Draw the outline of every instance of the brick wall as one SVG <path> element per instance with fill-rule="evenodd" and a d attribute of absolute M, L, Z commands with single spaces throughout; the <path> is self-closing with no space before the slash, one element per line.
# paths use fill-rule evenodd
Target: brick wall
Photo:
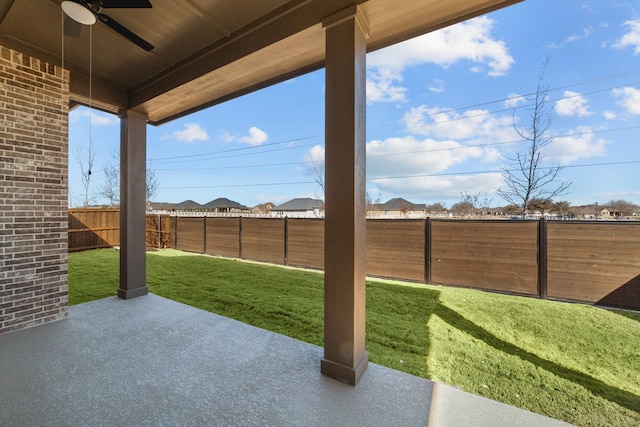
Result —
<path fill-rule="evenodd" d="M 0 333 L 7 332 L 65 318 L 67 314 L 67 189 L 68 137 L 68 72 L 40 60 L 0 46 Z"/>

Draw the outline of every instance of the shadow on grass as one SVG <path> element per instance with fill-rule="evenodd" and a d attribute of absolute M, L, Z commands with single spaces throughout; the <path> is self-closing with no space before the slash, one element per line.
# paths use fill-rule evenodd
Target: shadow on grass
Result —
<path fill-rule="evenodd" d="M 637 312 L 620 309 L 602 307 L 608 311 L 620 316 L 628 318 L 635 321 L 640 322 L 640 311 L 637 311 Z"/>
<path fill-rule="evenodd" d="M 556 375 L 586 388 L 596 395 L 633 411 L 637 411 L 640 407 L 640 397 L 632 393 L 609 385 L 582 372 L 559 365 L 520 348 L 497 337 L 485 329 L 470 321 L 455 311 L 439 303 L 432 313 L 450 325 L 478 339 L 500 351 L 520 358 L 546 370 Z"/>

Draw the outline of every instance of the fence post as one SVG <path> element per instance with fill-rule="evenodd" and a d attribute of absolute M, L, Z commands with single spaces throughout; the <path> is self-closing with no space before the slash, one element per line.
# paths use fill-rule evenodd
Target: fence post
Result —
<path fill-rule="evenodd" d="M 288 217 L 285 216 L 284 221 L 284 265 L 287 266 L 288 264 Z"/>
<path fill-rule="evenodd" d="M 242 258 L 242 228 L 243 223 L 242 220 L 242 216 L 240 216 L 239 219 L 239 230 L 238 234 L 239 244 L 238 256 L 241 260 Z"/>
<path fill-rule="evenodd" d="M 177 249 L 178 247 L 178 217 L 177 215 L 172 218 L 174 218 L 173 225 L 173 236 L 174 234 L 173 245 L 174 249 Z"/>
<path fill-rule="evenodd" d="M 424 251 L 425 279 L 425 283 L 429 284 L 431 281 L 431 240 L 432 232 L 431 234 L 432 224 L 432 220 L 429 216 L 425 222 L 425 229 L 424 233 L 425 243 Z"/>
<path fill-rule="evenodd" d="M 159 212 L 158 217 L 158 249 L 162 249 L 162 226 L 161 215 Z"/>
<path fill-rule="evenodd" d="M 548 229 L 546 220 L 542 217 L 539 221 L 538 228 L 538 297 L 542 299 L 547 299 L 547 233 L 547 229 Z"/>
<path fill-rule="evenodd" d="M 203 217 L 203 254 L 206 254 L 207 242 L 207 217 L 205 214 Z"/>

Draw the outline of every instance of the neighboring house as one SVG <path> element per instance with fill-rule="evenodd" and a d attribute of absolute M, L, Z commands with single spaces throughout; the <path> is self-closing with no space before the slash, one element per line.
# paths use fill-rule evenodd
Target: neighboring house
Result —
<path fill-rule="evenodd" d="M 273 207 L 271 212 L 272 216 L 283 217 L 310 218 L 324 217 L 324 202 L 318 199 L 304 198 L 296 198 L 277 206 Z"/>
<path fill-rule="evenodd" d="M 198 211 L 202 210 L 203 206 L 200 204 L 192 200 L 187 200 L 173 205 L 172 210 L 189 211 Z"/>
<path fill-rule="evenodd" d="M 595 219 L 596 214 L 596 210 L 595 205 L 583 205 L 581 206 L 575 206 L 571 207 L 570 211 L 576 220 L 581 220 L 585 219 L 590 220 Z"/>
<path fill-rule="evenodd" d="M 155 202 L 148 202 L 148 210 L 152 212 L 167 212 L 180 211 L 197 212 L 202 210 L 202 205 L 192 200 L 186 200 L 179 203 Z"/>
<path fill-rule="evenodd" d="M 422 218 L 425 216 L 426 204 L 416 204 L 401 198 L 394 198 L 381 205 L 377 206 L 377 211 L 373 216 L 384 218 Z"/>
<path fill-rule="evenodd" d="M 273 209 L 276 205 L 270 202 L 269 202 L 261 204 L 257 205 L 251 209 L 251 213 L 255 214 L 260 215 L 270 214 Z"/>
<path fill-rule="evenodd" d="M 202 209 L 207 212 L 222 213 L 250 213 L 251 209 L 237 202 L 230 200 L 226 198 L 218 198 L 203 205 Z"/>
<path fill-rule="evenodd" d="M 149 209 L 154 212 L 168 212 L 187 213 L 191 214 L 198 213 L 202 214 L 217 213 L 225 214 L 232 213 L 251 213 L 250 208 L 225 198 L 218 198 L 203 205 L 189 199 L 179 203 L 167 203 L 153 202 L 149 203 Z"/>
<path fill-rule="evenodd" d="M 623 217 L 621 212 L 611 208 L 605 207 L 599 208 L 597 205 L 593 204 L 591 205 L 585 205 L 571 208 L 571 212 L 574 214 L 577 219 L 594 220 L 596 219 L 596 214 L 598 219 L 615 219 Z"/>

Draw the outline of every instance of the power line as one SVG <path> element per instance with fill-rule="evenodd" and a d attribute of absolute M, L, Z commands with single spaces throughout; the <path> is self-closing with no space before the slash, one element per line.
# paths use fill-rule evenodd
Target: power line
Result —
<path fill-rule="evenodd" d="M 519 140 L 504 141 L 480 144 L 469 145 L 454 147 L 433 148 L 422 150 L 377 154 L 367 154 L 367 158 L 378 157 L 384 157 L 410 155 L 417 154 L 435 152 L 460 150 L 493 146 L 515 144 L 528 141 L 524 139 L 517 139 Z M 195 168 L 161 168 L 155 169 L 161 171 L 193 171 L 216 170 L 239 169 L 262 168 L 288 166 L 323 163 L 323 161 L 317 160 L 311 160 L 307 161 L 290 162 L 276 163 L 270 163 L 247 165 L 223 166 Z M 561 138 L 572 137 L 628 130 L 640 128 L 640 124 L 626 127 L 610 129 L 605 129 L 581 132 L 577 132 L 554 136 L 553 138 Z"/>
<path fill-rule="evenodd" d="M 273 152 L 293 150 L 307 147 L 312 144 L 303 144 L 283 148 L 268 150 L 261 149 L 264 147 L 285 144 L 322 137 L 323 135 L 316 135 L 275 142 L 258 146 L 244 147 L 197 154 L 148 159 L 150 162 L 171 163 L 190 163 L 202 161 L 232 158 L 241 157 Z M 456 121 L 461 121 L 508 111 L 513 111 L 514 107 L 497 110 L 484 112 L 472 115 L 457 117 L 435 122 L 425 123 L 415 126 L 404 128 L 408 130 L 423 128 Z M 463 149 L 486 146 L 511 144 L 524 141 L 525 140 L 514 140 L 514 141 L 480 144 L 469 146 L 439 149 L 432 151 L 442 151 L 452 149 Z M 553 99 L 546 102 L 556 102 L 560 100 L 573 98 L 606 91 L 616 88 L 608 88 L 581 94 L 571 95 Z M 567 136 L 576 136 L 594 133 L 601 133 L 610 131 L 634 129 L 640 126 L 630 126 L 628 127 L 615 129 L 556 136 L 555 138 Z M 256 152 L 219 156 L 219 154 L 224 153 L 252 150 L 260 149 L 262 151 Z M 445 114 L 454 110 L 447 110 L 428 115 L 428 117 L 432 117 L 438 114 Z M 533 104 L 524 104 L 514 109 L 521 109 L 531 106 Z M 389 155 L 398 155 L 406 153 L 394 153 Z M 417 152 L 408 152 L 405 154 L 413 154 Z M 179 159 L 191 159 L 189 160 L 177 160 Z"/>
<path fill-rule="evenodd" d="M 324 135 L 315 135 L 313 136 L 308 136 L 299 138 L 280 141 L 252 146 L 236 148 L 232 149 L 222 150 L 212 152 L 193 154 L 189 155 L 175 156 L 156 158 L 152 158 L 148 161 L 162 161 L 169 160 L 186 158 L 199 157 L 211 155 L 216 155 L 222 153 L 234 152 L 247 150 L 256 149 L 264 147 L 284 144 L 288 144 L 309 139 L 315 139 Z"/>
<path fill-rule="evenodd" d="M 519 170 L 517 169 L 501 169 L 497 170 L 471 171 L 459 172 L 423 174 L 383 177 L 375 177 L 367 178 L 367 181 L 373 181 L 389 179 L 402 179 L 411 178 L 432 177 L 447 176 L 470 175 L 476 175 L 507 172 L 507 171 L 514 172 Z M 560 166 L 560 168 L 574 168 L 593 167 L 608 166 L 640 163 L 640 160 L 633 160 L 635 161 L 612 162 L 572 165 Z M 547 170 L 556 168 L 558 166 L 551 166 L 547 167 L 538 167 L 538 169 Z"/>
<path fill-rule="evenodd" d="M 494 104 L 519 99 L 525 99 L 534 95 L 535 95 L 535 92 L 526 94 L 511 96 L 495 100 L 482 102 L 440 111 L 436 114 L 448 114 L 463 110 L 467 110 Z M 549 89 L 548 92 L 553 92 L 578 86 L 616 78 L 628 75 L 640 73 L 640 69 L 638 69 L 593 79 L 575 83 L 568 84 Z M 390 124 L 398 123 L 407 119 L 422 117 L 420 115 L 416 115 L 414 116 L 406 116 L 401 119 L 385 122 L 379 122 L 375 124 L 379 126 Z M 590 93 L 586 93 L 582 95 L 606 91 L 622 87 L 620 86 L 610 86 L 610 87 Z M 513 110 L 513 108 L 506 108 L 508 109 L 497 110 L 492 113 L 503 112 L 509 110 Z M 627 83 L 625 86 L 634 84 L 638 84 L 638 82 L 631 83 Z M 567 98 L 562 98 L 556 98 L 553 102 Z M 522 108 L 526 106 L 518 106 L 518 108 Z"/>
<path fill-rule="evenodd" d="M 231 158 L 251 156 L 254 155 L 260 155 L 266 153 L 284 151 L 303 148 L 307 147 L 312 144 L 301 144 L 296 146 L 280 148 L 268 150 L 264 150 L 257 152 L 246 153 L 229 155 L 223 156 L 219 156 L 208 158 L 203 158 L 187 160 L 181 160 L 173 161 L 170 163 L 189 163 L 205 161 Z M 250 148 L 249 146 L 245 148 Z"/>
<path fill-rule="evenodd" d="M 233 152 L 249 150 L 257 150 L 267 146 L 286 144 L 312 139 L 321 138 L 325 136 L 324 134 L 318 134 L 308 136 L 258 145 L 211 152 L 186 155 L 152 158 L 148 161 L 161 162 L 171 160 L 210 156 L 216 156 L 213 158 L 228 158 L 233 156 L 218 157 L 219 154 Z M 426 127 L 456 121 L 474 118 L 528 107 L 533 104 L 524 104 L 511 108 L 507 108 L 480 113 L 474 115 L 458 117 L 446 120 L 430 123 L 425 123 L 418 126 L 404 128 L 407 130 Z M 447 114 L 463 110 L 467 110 L 489 105 L 532 96 L 534 93 L 507 97 L 501 99 L 483 102 L 440 111 L 436 113 L 428 115 L 424 117 L 433 117 L 440 114 Z M 633 74 L 640 73 L 640 70 L 630 70 L 630 71 L 565 85 L 549 89 L 549 93 L 569 88 L 611 79 Z M 556 102 L 562 100 L 567 99 L 604 92 L 622 87 L 623 86 L 611 86 L 606 88 L 584 93 L 556 98 L 546 101 L 549 102 Z M 406 116 L 401 119 L 387 122 L 379 122 L 375 125 L 382 125 L 401 122 L 412 118 L 412 116 Z M 626 85 L 631 85 L 640 83 L 637 81 Z M 295 147 L 287 147 L 291 149 L 302 147 L 300 145 Z M 418 118 L 423 117 L 422 115 L 417 115 L 413 118 Z M 261 152 L 271 152 L 265 150 Z"/>
<path fill-rule="evenodd" d="M 295 182 L 287 182 L 265 183 L 239 184 L 218 185 L 202 186 L 183 186 L 163 187 L 159 187 L 159 189 L 166 190 L 198 189 L 223 188 L 249 187 L 268 186 L 298 185 L 315 184 L 315 181 L 299 181 Z"/>
<path fill-rule="evenodd" d="M 257 183 L 237 184 L 198 186 L 182 186 L 160 187 L 159 190 L 173 190 L 196 189 L 226 188 L 249 187 L 279 186 L 292 185 L 297 185 L 318 184 L 314 181 L 292 181 L 290 182 L 279 182 L 267 183 L 263 182 Z M 442 173 L 407 175 L 380 177 L 369 177 L 365 181 L 373 181 L 399 179 L 430 177 L 451 176 L 477 175 L 495 173 L 502 173 L 505 169 L 497 170 L 470 171 Z M 639 164 L 640 160 L 631 160 L 633 161 L 613 162 L 608 162 L 585 164 L 561 166 L 563 168 L 582 168 L 591 167 L 616 166 L 630 164 Z M 554 167 L 541 167 L 538 169 L 550 169 Z"/>

